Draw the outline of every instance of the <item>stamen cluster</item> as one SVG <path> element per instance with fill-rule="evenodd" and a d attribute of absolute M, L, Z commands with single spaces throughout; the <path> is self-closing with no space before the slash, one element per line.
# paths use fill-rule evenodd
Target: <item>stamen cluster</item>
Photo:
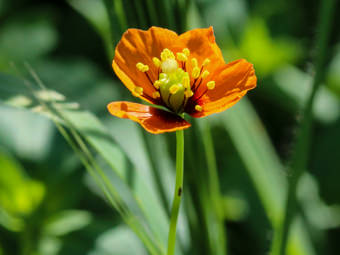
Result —
<path fill-rule="evenodd" d="M 154 66 L 157 68 L 158 80 L 152 81 L 148 73 L 150 70 L 149 66 L 139 62 L 136 65 L 137 69 L 145 74 L 152 85 L 154 86 L 155 90 L 152 95 L 147 95 L 143 92 L 143 88 L 136 86 L 134 89 L 134 93 L 137 97 L 142 95 L 153 99 L 160 100 L 161 103 L 175 113 L 182 113 L 185 109 L 188 103 L 192 104 L 194 109 L 197 111 L 202 111 L 202 107 L 197 102 L 207 91 L 215 88 L 215 81 L 204 81 L 210 74 L 209 70 L 205 70 L 211 61 L 207 58 L 205 59 L 200 68 L 195 57 L 190 58 L 190 51 L 188 48 L 184 48 L 181 52 L 177 52 L 176 55 L 169 49 L 165 48 L 160 55 L 160 59 L 156 57 L 152 59 Z M 198 89 L 202 84 L 205 84 L 206 88 L 199 96 Z M 191 74 L 187 69 L 187 63 L 190 59 L 191 63 Z"/>

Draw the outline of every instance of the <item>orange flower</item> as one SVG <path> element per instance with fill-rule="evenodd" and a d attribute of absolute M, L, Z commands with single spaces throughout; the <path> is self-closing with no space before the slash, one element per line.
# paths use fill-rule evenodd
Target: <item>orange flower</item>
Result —
<path fill-rule="evenodd" d="M 121 118 L 128 118 L 139 123 L 148 131 L 155 134 L 174 131 L 190 127 L 190 123 L 182 118 L 184 112 L 196 118 L 203 117 L 226 110 L 240 100 L 248 91 L 256 86 L 256 78 L 253 65 L 243 59 L 237 60 L 227 64 L 225 63 L 221 52 L 216 43 L 212 27 L 205 29 L 195 29 L 179 35 L 172 31 L 157 27 L 152 27 L 148 30 L 129 29 L 122 37 L 115 50 L 115 55 L 112 65 L 116 74 L 133 95 L 155 105 L 162 106 L 165 110 L 140 104 L 128 102 L 112 102 L 107 105 L 108 109 L 111 114 Z"/>

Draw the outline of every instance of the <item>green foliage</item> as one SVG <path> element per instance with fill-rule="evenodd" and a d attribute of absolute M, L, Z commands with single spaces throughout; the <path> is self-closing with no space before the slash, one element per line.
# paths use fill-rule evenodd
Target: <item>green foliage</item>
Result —
<path fill-rule="evenodd" d="M 295 137 L 296 121 L 312 90 L 314 70 L 309 61 L 319 50 L 311 48 L 313 35 L 324 31 L 315 31 L 315 2 L 307 9 L 302 1 L 293 1 L 205 0 L 146 1 L 124 0 L 68 0 L 62 3 L 38 1 L 0 0 L 0 255 L 69 255 L 88 254 L 92 255 L 165 254 L 170 210 L 175 182 L 175 150 L 173 134 L 155 136 L 147 133 L 135 123 L 111 117 L 106 110 L 106 103 L 117 100 L 133 100 L 124 86 L 113 75 L 111 63 L 115 45 L 125 30 L 131 27 L 146 29 L 153 25 L 163 26 L 180 33 L 190 28 L 213 26 L 217 41 L 227 61 L 243 57 L 254 64 L 258 80 L 258 87 L 231 109 L 218 115 L 190 122 L 194 125 L 185 132 L 184 204 L 179 216 L 177 247 L 176 254 L 211 254 L 215 255 L 236 254 L 268 254 L 274 230 L 282 219 L 288 180 L 292 177 L 287 163 Z M 303 175 L 298 190 L 299 209 L 289 234 L 287 255 L 335 254 L 339 247 L 337 239 L 339 232 L 339 142 L 339 45 L 335 43 L 339 36 L 334 34 L 328 53 L 330 62 L 324 85 L 316 95 L 312 110 L 316 126 L 315 134 L 310 140 L 311 159 L 308 165 L 309 175 Z"/>
<path fill-rule="evenodd" d="M 24 218 L 30 214 L 38 207 L 42 200 L 44 196 L 45 190 L 43 184 L 38 181 L 32 180 L 28 177 L 25 174 L 19 163 L 12 158 L 8 155 L 1 151 L 0 158 L 0 163 L 2 170 L 7 173 L 0 176 L 0 199 L 1 209 L 4 210 L 11 215 L 16 218 Z"/>
<path fill-rule="evenodd" d="M 240 45 L 240 53 L 237 54 L 238 57 L 245 57 L 254 64 L 259 75 L 264 76 L 269 74 L 288 63 L 296 63 L 301 53 L 301 47 L 294 41 L 286 38 L 276 39 L 271 38 L 269 30 L 264 20 L 259 18 L 254 18 L 249 20 L 242 35 Z"/>

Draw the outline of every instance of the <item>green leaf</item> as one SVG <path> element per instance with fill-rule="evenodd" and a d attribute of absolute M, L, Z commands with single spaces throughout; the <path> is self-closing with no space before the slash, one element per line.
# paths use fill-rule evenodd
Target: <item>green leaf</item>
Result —
<path fill-rule="evenodd" d="M 102 0 L 97 1 L 87 0 L 68 0 L 67 2 L 77 11 L 84 16 L 93 27 L 97 30 L 104 42 L 106 46 L 109 58 L 113 57 L 113 43 L 110 34 L 110 27 L 109 18 L 106 11 L 105 6 Z"/>
<path fill-rule="evenodd" d="M 278 90 L 279 90 L 280 97 L 273 97 L 284 107 L 288 107 L 293 108 L 293 110 L 301 109 L 301 107 L 305 105 L 307 99 L 311 92 L 312 86 L 312 76 L 299 70 L 298 68 L 291 66 L 287 66 L 274 73 L 274 80 Z M 339 101 L 333 93 L 326 87 L 322 86 L 316 96 L 314 105 L 313 106 L 313 111 L 316 118 L 321 121 L 325 123 L 334 122 L 339 118 L 340 114 L 340 105 Z M 291 101 L 287 104 L 287 100 Z"/>
<path fill-rule="evenodd" d="M 2 24 L 0 31 L 0 69 L 1 71 L 9 69 L 9 62 L 16 61 L 25 61 L 35 59 L 44 55 L 53 49 L 57 42 L 57 36 L 55 28 L 47 18 L 40 14 L 36 13 L 36 17 L 32 20 L 31 17 L 24 16 L 16 17 L 16 19 L 11 20 L 6 23 Z"/>
<path fill-rule="evenodd" d="M 230 109 L 222 114 L 222 118 L 215 119 L 224 126 L 229 134 L 234 145 L 246 167 L 249 175 L 252 180 L 264 207 L 268 218 L 273 226 L 277 225 L 283 215 L 285 194 L 287 190 L 286 176 L 282 165 L 272 145 L 264 127 L 249 101 L 245 97 Z M 311 255 L 315 254 L 308 236 L 300 222 L 296 221 L 294 224 L 292 235 L 288 245 L 290 251 L 295 251 L 291 254 Z"/>
<path fill-rule="evenodd" d="M 115 228 L 104 233 L 98 237 L 95 244 L 95 248 L 89 252 L 89 255 L 108 255 L 112 254 L 117 255 L 132 255 L 130 254 L 139 255 L 146 255 L 148 254 L 140 242 L 132 232 L 127 227 L 123 226 L 116 226 Z"/>
<path fill-rule="evenodd" d="M 79 230 L 85 227 L 91 223 L 92 216 L 89 212 L 80 210 L 69 210 L 65 211 L 59 212 L 55 215 L 53 215 L 49 218 L 44 226 L 44 231 L 47 235 L 56 236 L 60 236 L 65 235 L 71 232 Z"/>
<path fill-rule="evenodd" d="M 45 194 L 45 188 L 42 183 L 31 179 L 25 175 L 23 168 L 13 158 L 3 151 L 0 151 L 0 163 L 1 169 L 5 174 L 0 174 L 0 205 L 8 214 L 19 218 L 24 217 L 29 215 L 38 207 L 42 200 Z"/>

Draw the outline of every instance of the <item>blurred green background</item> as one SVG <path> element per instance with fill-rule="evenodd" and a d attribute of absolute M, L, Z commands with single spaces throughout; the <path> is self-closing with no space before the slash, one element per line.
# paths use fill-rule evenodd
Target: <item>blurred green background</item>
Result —
<path fill-rule="evenodd" d="M 115 76 L 111 68 L 114 45 L 127 28 L 136 27 L 146 29 L 153 25 L 167 27 L 179 33 L 197 27 L 213 26 L 217 42 L 227 62 L 242 57 L 254 64 L 259 86 L 233 108 L 221 114 L 193 122 L 194 127 L 186 132 L 185 201 L 179 228 L 179 254 L 227 254 L 216 247 L 222 242 L 213 234 L 226 231 L 228 254 L 268 254 L 273 236 L 273 225 L 282 209 L 286 180 L 291 175 L 285 166 L 289 163 L 301 110 L 309 94 L 314 70 L 313 62 L 318 50 L 315 46 L 315 37 L 321 32 L 316 29 L 321 1 L 294 0 L 223 0 L 169 1 L 77 0 L 50 1 L 36 0 L 0 0 L 0 255 L 85 255 L 141 255 L 148 254 L 142 243 L 127 225 L 129 214 L 111 208 L 112 202 L 105 198 L 92 177 L 51 120 L 55 118 L 32 98 L 32 92 L 24 80 L 33 81 L 27 70 L 27 62 L 49 90 L 46 96 L 42 91 L 33 98 L 51 101 L 45 96 L 53 98 L 72 125 L 65 121 L 65 127 L 73 126 L 91 147 L 91 152 L 101 167 L 102 158 L 107 159 L 121 172 L 127 185 L 123 187 L 111 180 L 121 199 L 132 212 L 137 204 L 151 209 L 144 214 L 153 234 L 162 244 L 174 181 L 175 135 L 171 134 L 155 136 L 146 133 L 137 124 L 111 117 L 106 110 L 106 104 L 115 100 L 135 100 Z M 340 248 L 340 18 L 335 14 L 327 55 L 327 67 L 324 71 L 324 83 L 317 95 L 313 109 L 315 118 L 309 158 L 308 173 L 303 176 L 298 188 L 298 217 L 288 254 L 317 254 L 338 255 Z M 214 191 L 217 183 L 207 177 L 207 170 L 217 170 L 220 190 Z M 211 194 L 216 194 L 219 212 L 217 221 L 210 215 L 214 204 Z M 131 199 L 126 187 L 136 196 L 136 205 L 128 203 Z M 214 223 L 222 225 L 223 229 L 216 230 Z M 334 13 L 340 13 L 339 2 Z M 150 187 L 147 192 L 144 185 Z"/>

